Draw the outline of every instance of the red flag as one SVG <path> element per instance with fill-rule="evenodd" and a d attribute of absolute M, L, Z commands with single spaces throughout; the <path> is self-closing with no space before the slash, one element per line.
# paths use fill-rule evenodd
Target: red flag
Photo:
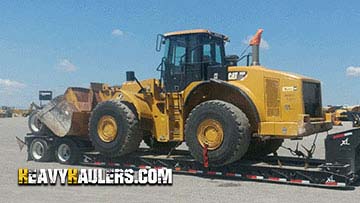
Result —
<path fill-rule="evenodd" d="M 258 29 L 258 30 L 251 40 L 250 43 L 251 46 L 258 45 L 260 44 L 261 40 L 261 35 L 263 31 L 263 29 Z"/>

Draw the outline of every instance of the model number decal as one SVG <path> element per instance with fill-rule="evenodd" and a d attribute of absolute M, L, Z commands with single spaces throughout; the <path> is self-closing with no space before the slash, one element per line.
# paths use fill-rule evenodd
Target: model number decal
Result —
<path fill-rule="evenodd" d="M 282 87 L 282 91 L 284 92 L 288 92 L 295 91 L 297 90 L 297 86 L 284 86 L 286 87 Z"/>

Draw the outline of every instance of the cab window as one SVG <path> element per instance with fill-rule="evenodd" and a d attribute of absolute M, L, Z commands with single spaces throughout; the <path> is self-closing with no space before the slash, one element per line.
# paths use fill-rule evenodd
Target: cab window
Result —
<path fill-rule="evenodd" d="M 215 62 L 219 64 L 222 64 L 222 49 L 221 51 L 222 47 L 221 49 L 222 46 L 218 43 L 216 43 L 215 46 Z"/>

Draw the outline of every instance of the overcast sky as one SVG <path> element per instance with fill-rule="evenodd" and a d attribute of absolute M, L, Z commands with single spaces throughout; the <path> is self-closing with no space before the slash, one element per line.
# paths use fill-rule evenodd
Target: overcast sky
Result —
<path fill-rule="evenodd" d="M 226 46 L 227 54 L 239 54 L 244 49 L 246 40 L 260 28 L 264 29 L 263 37 L 264 41 L 261 52 L 261 64 L 269 68 L 298 73 L 318 79 L 323 82 L 323 104 L 355 104 L 360 102 L 360 36 L 360 1 L 207 1 L 183 1 L 144 1 L 136 3 L 132 1 L 105 1 L 105 3 L 98 1 L 38 1 L 21 2 L 13 1 L 0 1 L 0 105 L 27 107 L 30 103 L 38 100 L 38 90 L 49 89 L 60 95 L 69 86 L 80 86 L 87 87 L 91 81 L 104 82 L 114 85 L 122 83 L 125 79 L 125 71 L 134 70 L 139 79 L 160 76 L 155 70 L 163 53 L 155 52 L 156 34 L 177 30 L 199 28 L 205 28 L 228 35 L 232 41 Z"/>

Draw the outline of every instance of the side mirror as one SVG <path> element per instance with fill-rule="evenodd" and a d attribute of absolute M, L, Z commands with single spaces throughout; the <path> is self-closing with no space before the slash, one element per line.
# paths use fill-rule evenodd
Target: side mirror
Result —
<path fill-rule="evenodd" d="M 164 36 L 162 34 L 158 34 L 157 36 L 156 45 L 156 51 L 159 52 L 161 51 L 161 47 L 164 41 Z"/>
<path fill-rule="evenodd" d="M 239 56 L 235 55 L 227 55 L 229 56 L 225 56 L 225 61 L 228 66 L 237 66 L 237 63 L 239 60 L 240 59 Z"/>
<path fill-rule="evenodd" d="M 139 85 L 140 89 L 138 93 L 146 93 L 146 90 L 141 84 L 135 76 L 135 75 L 134 71 L 127 71 L 126 74 L 126 81 L 134 81 Z"/>

